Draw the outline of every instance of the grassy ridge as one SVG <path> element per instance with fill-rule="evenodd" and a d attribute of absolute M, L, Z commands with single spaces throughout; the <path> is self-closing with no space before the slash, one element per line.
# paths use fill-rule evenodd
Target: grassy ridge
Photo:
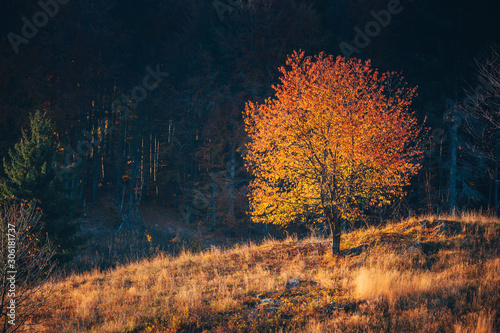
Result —
<path fill-rule="evenodd" d="M 493 332 L 499 328 L 500 308 L 500 221 L 494 218 L 470 214 L 457 217 L 422 216 L 377 228 L 368 228 L 343 235 L 341 247 L 345 255 L 332 257 L 328 240 L 312 237 L 303 240 L 289 239 L 283 241 L 269 240 L 260 245 L 251 244 L 241 245 L 225 250 L 216 248 L 197 254 L 183 253 L 175 257 L 164 255 L 103 272 L 95 271 L 72 276 L 45 286 L 54 289 L 51 304 L 36 314 L 35 319 L 44 322 L 36 330 L 48 332 L 334 332 L 438 332 Z M 293 279 L 300 279 L 298 286 L 287 285 Z"/>

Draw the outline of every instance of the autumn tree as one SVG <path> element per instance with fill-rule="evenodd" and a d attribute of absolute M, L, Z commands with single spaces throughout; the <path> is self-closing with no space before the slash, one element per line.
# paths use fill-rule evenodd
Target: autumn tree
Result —
<path fill-rule="evenodd" d="M 281 67 L 281 83 L 272 87 L 276 92 L 274 98 L 269 98 L 262 104 L 247 103 L 245 115 L 245 125 L 251 142 L 247 143 L 246 166 L 255 178 L 250 185 L 250 206 L 252 221 L 285 225 L 292 221 L 322 218 L 329 224 L 333 237 L 332 252 L 338 255 L 340 248 L 341 220 L 359 217 L 362 213 L 362 206 L 389 204 L 392 200 L 405 194 L 403 188 L 420 167 L 415 161 L 420 153 L 416 146 L 418 130 L 417 121 L 408 110 L 415 93 L 415 88 L 409 88 L 396 73 L 380 73 L 371 67 L 370 61 L 335 59 L 322 53 L 314 58 L 296 52 L 287 59 L 287 68 Z"/>

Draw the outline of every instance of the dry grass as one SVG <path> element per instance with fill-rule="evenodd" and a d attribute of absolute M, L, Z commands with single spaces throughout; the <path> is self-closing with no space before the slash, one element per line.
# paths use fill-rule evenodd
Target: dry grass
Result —
<path fill-rule="evenodd" d="M 499 328 L 500 290 L 500 220 L 470 213 L 459 216 L 423 216 L 377 228 L 373 227 L 343 235 L 341 250 L 363 247 L 362 251 L 338 257 L 331 256 L 328 241 L 316 238 L 302 240 L 288 239 L 283 241 L 269 240 L 258 246 L 254 244 L 240 245 L 224 250 L 216 248 L 198 254 L 182 253 L 176 257 L 164 255 L 102 272 L 94 271 L 72 276 L 46 286 L 55 289 L 51 305 L 35 315 L 37 320 L 46 320 L 36 330 L 42 332 L 318 332 L 378 332 L 382 331 L 407 332 L 493 332 Z M 298 288 L 285 288 L 291 278 L 302 280 Z M 263 304 L 262 298 L 271 298 L 280 302 Z"/>

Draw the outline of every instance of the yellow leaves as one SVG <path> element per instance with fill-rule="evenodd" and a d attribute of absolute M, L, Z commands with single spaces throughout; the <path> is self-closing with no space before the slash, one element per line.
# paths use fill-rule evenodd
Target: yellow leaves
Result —
<path fill-rule="evenodd" d="M 294 52 L 286 62 L 288 69 L 281 67 L 281 84 L 272 87 L 276 92 L 275 98 L 269 98 L 263 104 L 247 103 L 244 118 L 250 141 L 247 145 L 246 164 L 256 179 L 251 185 L 250 204 L 253 221 L 285 224 L 296 218 L 298 214 L 311 212 L 314 207 L 321 213 L 321 206 L 326 204 L 335 205 L 343 216 L 356 215 L 356 203 L 363 198 L 373 204 L 388 204 L 391 196 L 402 195 L 401 186 L 406 184 L 410 176 L 418 171 L 419 165 L 410 162 L 419 154 L 414 146 L 408 147 L 418 133 L 417 122 L 407 110 L 416 89 L 400 88 L 388 96 L 386 92 L 390 90 L 388 79 L 398 80 L 394 73 L 379 74 L 377 70 L 372 69 L 369 61 L 337 59 L 321 54 L 314 58 L 304 56 L 303 52 Z M 400 78 L 400 87 L 406 87 Z"/>

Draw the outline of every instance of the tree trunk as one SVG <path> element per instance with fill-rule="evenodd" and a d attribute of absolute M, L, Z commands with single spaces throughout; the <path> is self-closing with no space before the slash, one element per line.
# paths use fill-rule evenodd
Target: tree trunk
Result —
<path fill-rule="evenodd" d="M 499 211 L 500 206 L 499 195 L 500 173 L 500 169 L 497 164 L 496 169 L 496 179 L 494 179 L 494 184 L 495 190 L 494 194 L 495 210 L 496 215 L 499 216 L 500 214 L 500 209 Z"/>
<path fill-rule="evenodd" d="M 336 255 L 340 254 L 340 249 L 341 227 L 341 219 L 339 213 L 334 211 L 334 208 L 326 208 L 325 213 L 328 223 L 330 227 L 332 238 L 332 255 Z"/>
<path fill-rule="evenodd" d="M 341 235 L 340 224 L 339 222 L 335 222 L 335 226 L 334 230 L 332 227 L 332 253 L 333 255 L 337 255 L 340 254 L 340 239 Z"/>
<path fill-rule="evenodd" d="M 232 225 L 235 221 L 234 206 L 234 200 L 235 202 L 234 196 L 235 174 L 236 161 L 235 160 L 235 150 L 234 143 L 231 152 L 230 169 L 229 167 L 230 179 L 230 210 L 229 214 Z"/>
<path fill-rule="evenodd" d="M 123 196 L 122 191 L 125 185 L 123 183 L 123 161 L 124 155 L 125 137 L 126 139 L 125 130 L 125 119 L 120 120 L 120 125 L 119 131 L 117 135 L 117 139 L 119 140 L 118 149 L 116 156 L 116 202 L 119 202 Z"/>
<path fill-rule="evenodd" d="M 496 163 L 494 179 L 494 196 L 495 208 L 495 212 L 497 216 L 500 216 L 500 204 L 499 200 L 500 170 L 499 166 L 500 162 L 497 159 Z M 496 140 L 496 144 L 495 151 L 496 158 L 500 158 L 500 146 L 499 141 L 500 143 L 500 135 L 496 135 L 499 139 L 499 140 Z"/>
<path fill-rule="evenodd" d="M 457 191 L 456 187 L 457 181 L 457 162 L 458 140 L 458 122 L 456 114 L 456 106 L 451 103 L 454 103 L 450 101 L 451 113 L 451 119 L 452 123 L 450 129 L 451 144 L 450 149 L 450 169 L 449 192 L 449 214 L 454 215 L 456 211 L 456 201 Z"/>
<path fill-rule="evenodd" d="M 212 223 L 211 230 L 214 231 L 217 224 L 217 211 L 216 192 L 216 186 L 214 177 L 212 175 L 212 209 L 211 216 Z"/>

